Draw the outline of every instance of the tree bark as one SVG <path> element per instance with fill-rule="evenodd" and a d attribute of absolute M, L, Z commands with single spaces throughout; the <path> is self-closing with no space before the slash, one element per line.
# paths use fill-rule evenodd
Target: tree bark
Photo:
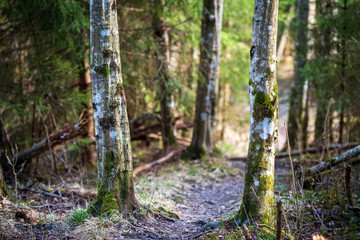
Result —
<path fill-rule="evenodd" d="M 152 24 L 154 33 L 154 37 L 159 46 L 156 52 L 156 64 L 158 73 L 158 77 L 160 92 L 158 96 L 160 100 L 161 118 L 162 134 L 163 148 L 166 149 L 170 146 L 176 144 L 176 131 L 174 127 L 175 123 L 174 110 L 175 112 L 175 105 L 172 94 L 171 83 L 171 78 L 169 69 L 170 67 L 170 58 L 169 31 L 165 18 L 163 15 L 163 7 L 162 0 L 153 0 L 155 11 L 153 15 Z"/>
<path fill-rule="evenodd" d="M 90 3 L 90 45 L 91 67 L 92 89 L 95 129 L 96 146 L 98 161 L 97 165 L 98 171 L 98 192 L 97 197 L 91 205 L 89 210 L 93 214 L 103 214 L 107 215 L 117 210 L 121 212 L 124 216 L 133 212 L 137 205 L 137 203 L 134 193 L 134 188 L 132 174 L 132 158 L 129 126 L 124 88 L 121 73 L 120 51 L 116 1 L 92 0 Z"/>
<path fill-rule="evenodd" d="M 218 91 L 219 67 L 220 60 L 221 42 L 220 36 L 221 32 L 222 18 L 223 0 L 204 0 L 203 7 L 203 14 L 201 30 L 200 62 L 196 101 L 196 106 L 194 122 L 194 129 L 191 144 L 188 150 L 191 158 L 199 158 L 207 152 L 211 152 L 214 145 L 214 141 L 216 107 Z"/>
<path fill-rule="evenodd" d="M 303 102 L 304 86 L 305 80 L 302 72 L 304 68 L 306 63 L 307 49 L 307 35 L 308 31 L 307 27 L 308 19 L 308 12 L 309 0 L 297 0 L 297 21 L 296 44 L 294 66 L 294 80 L 293 85 L 291 89 L 290 102 L 288 124 L 288 131 L 290 147 L 295 149 L 300 140 L 298 137 L 300 132 L 302 119 L 301 121 L 303 106 Z"/>
<path fill-rule="evenodd" d="M 347 79 L 346 68 L 347 55 L 346 48 L 346 37 L 348 36 L 344 36 L 346 33 L 347 28 L 345 23 L 343 26 L 343 34 L 341 42 L 342 63 L 341 70 L 342 79 L 341 86 L 341 96 L 344 95 L 346 86 L 346 77 Z M 341 143 L 343 142 L 344 128 L 345 123 L 344 118 L 344 110 L 345 112 L 344 103 L 344 99 L 340 99 L 340 114 L 339 133 L 339 137 L 338 142 Z M 347 0 L 344 0 L 343 15 L 342 17 L 345 18 L 347 13 L 348 3 L 347 5 Z"/>
<path fill-rule="evenodd" d="M 319 141 L 323 144 L 328 134 L 327 132 L 324 132 L 326 127 L 325 122 L 328 107 L 331 97 L 328 90 L 327 83 L 327 77 L 328 71 L 323 73 L 321 77 L 314 82 L 315 93 L 317 100 L 317 104 L 315 126 L 315 141 Z M 332 34 L 330 26 L 325 26 L 320 29 L 319 37 L 317 45 L 315 49 L 316 58 L 325 60 L 326 62 L 329 57 L 332 47 L 332 41 L 331 36 Z M 318 0 L 317 3 L 317 13 L 324 16 L 328 16 L 333 14 L 332 5 L 330 0 Z"/>
<path fill-rule="evenodd" d="M 274 227 L 273 217 L 275 219 L 274 196 L 274 172 L 278 117 L 278 93 L 276 77 L 276 42 L 278 18 L 278 0 L 256 0 L 253 21 L 253 29 L 252 46 L 250 52 L 251 63 L 250 64 L 249 88 L 250 92 L 250 111 L 251 117 L 248 159 L 246 164 L 244 190 L 242 204 L 238 213 L 239 220 L 259 221 Z"/>
<path fill-rule="evenodd" d="M 308 133 L 309 113 L 311 105 L 311 94 L 313 87 L 313 85 L 311 79 L 307 78 L 305 81 L 304 98 L 304 108 L 303 115 L 304 113 L 302 124 L 302 148 L 307 148 L 308 146 Z M 314 0 L 308 0 L 308 16 L 307 27 L 308 31 L 307 35 L 307 46 L 306 61 L 308 62 L 314 59 L 314 39 L 313 32 L 312 32 L 315 25 L 316 9 L 316 1 Z"/>
<path fill-rule="evenodd" d="M 80 79 L 79 88 L 80 92 L 87 94 L 91 91 L 91 78 L 90 74 L 88 61 L 87 57 L 85 57 L 82 62 L 82 68 L 83 68 L 80 74 L 79 81 Z M 93 109 L 92 104 L 93 103 L 89 102 L 87 104 L 83 104 L 85 105 L 84 114 L 83 118 L 87 120 L 86 127 L 86 132 L 81 136 L 84 138 L 88 138 L 95 139 L 94 122 Z M 89 144 L 89 145 L 83 147 L 82 159 L 83 163 L 91 166 L 95 166 L 96 164 L 96 155 L 95 148 L 94 146 Z"/>
<path fill-rule="evenodd" d="M 2 167 L 0 163 L 0 199 L 5 196 L 9 195 L 9 192 L 6 185 L 4 177 Z"/>

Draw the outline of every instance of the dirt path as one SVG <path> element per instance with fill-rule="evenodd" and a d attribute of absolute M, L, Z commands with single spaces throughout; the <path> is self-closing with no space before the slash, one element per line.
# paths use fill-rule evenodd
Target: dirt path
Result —
<path fill-rule="evenodd" d="M 173 196 L 184 200 L 180 202 L 177 202 L 175 208 L 180 218 L 179 220 L 171 220 L 163 219 L 158 217 L 152 220 L 148 219 L 146 223 L 142 222 L 138 222 L 134 232 L 125 235 L 125 239 L 165 239 L 169 240 L 176 239 L 194 239 L 202 234 L 204 225 L 208 222 L 227 218 L 231 214 L 235 212 L 240 206 L 240 193 L 243 188 L 243 176 L 228 176 L 221 179 L 208 179 L 204 182 L 186 181 L 183 191 L 177 193 Z M 233 163 L 240 167 L 244 167 L 244 163 Z"/>

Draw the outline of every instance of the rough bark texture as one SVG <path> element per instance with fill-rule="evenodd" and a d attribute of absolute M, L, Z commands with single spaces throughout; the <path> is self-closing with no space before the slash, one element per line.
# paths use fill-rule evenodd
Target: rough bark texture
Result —
<path fill-rule="evenodd" d="M 174 113 L 175 109 L 175 104 L 172 96 L 171 83 L 171 78 L 169 69 L 170 67 L 170 52 L 171 54 L 169 43 L 169 31 L 166 20 L 163 16 L 163 5 L 161 0 L 154 0 L 154 8 L 156 11 L 153 15 L 152 24 L 154 33 L 154 37 L 159 46 L 156 52 L 156 62 L 158 74 L 158 78 L 160 91 L 159 95 L 161 112 L 161 116 L 162 136 L 163 146 L 165 149 L 170 146 L 176 144 L 176 131 L 174 127 L 175 121 Z"/>
<path fill-rule="evenodd" d="M 201 30 L 200 62 L 199 67 L 199 76 L 197 89 L 196 106 L 194 122 L 194 128 L 191 145 L 188 149 L 192 158 L 198 158 L 206 152 L 211 152 L 214 144 L 214 135 L 216 122 L 215 119 L 219 80 L 219 68 L 221 44 L 221 40 L 220 36 L 221 32 L 222 18 L 223 0 L 204 0 L 202 25 Z"/>
<path fill-rule="evenodd" d="M 306 63 L 307 49 L 307 35 L 308 31 L 307 27 L 308 19 L 308 7 L 309 3 L 308 0 L 297 0 L 297 24 L 296 41 L 296 45 L 294 65 L 294 80 L 293 85 L 291 90 L 290 101 L 289 113 L 288 126 L 289 142 L 291 148 L 297 147 L 298 141 L 299 131 L 301 128 L 301 119 L 302 111 L 304 86 L 305 80 L 301 71 L 304 69 Z"/>
<path fill-rule="evenodd" d="M 250 52 L 251 59 L 249 84 L 251 117 L 250 134 L 248 157 L 246 164 L 244 191 L 242 204 L 238 213 L 240 220 L 259 221 L 274 226 L 272 219 L 275 213 L 274 204 L 274 167 L 277 135 L 278 113 L 278 97 L 276 75 L 276 43 L 278 16 L 278 0 L 256 0 L 253 21 L 253 31 L 252 46 Z"/>
<path fill-rule="evenodd" d="M 137 203 L 135 198 L 132 174 L 132 158 L 128 117 L 126 107 L 126 101 L 121 71 L 119 40 L 116 1 L 114 0 L 91 0 L 90 3 L 90 43 L 92 90 L 93 103 L 95 126 L 96 147 L 98 160 L 97 162 L 98 172 L 98 194 L 96 199 L 90 207 L 91 214 L 111 214 L 112 211 L 117 210 L 124 214 L 131 213 L 134 209 Z"/>

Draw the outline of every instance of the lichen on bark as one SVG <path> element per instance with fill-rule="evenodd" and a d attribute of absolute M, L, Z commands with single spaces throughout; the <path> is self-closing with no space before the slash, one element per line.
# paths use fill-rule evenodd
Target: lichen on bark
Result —
<path fill-rule="evenodd" d="M 238 212 L 236 217 L 242 221 L 246 220 L 263 222 L 270 226 L 274 225 L 273 217 L 274 215 L 274 173 L 275 151 L 277 132 L 278 101 L 276 75 L 276 44 L 277 24 L 278 0 L 256 0 L 255 4 L 253 28 L 253 39 L 250 53 L 251 59 L 249 83 L 251 118 L 250 134 L 248 156 L 246 167 L 244 189 L 242 204 Z"/>
<path fill-rule="evenodd" d="M 132 175 L 132 158 L 128 118 L 126 108 L 126 102 L 121 73 L 119 38 L 117 19 L 116 0 L 92 0 L 90 3 L 90 39 L 91 71 L 96 141 L 98 177 L 98 193 L 97 197 L 90 207 L 89 212 L 93 214 L 97 214 L 108 215 L 116 211 L 125 215 L 131 213 L 136 208 L 137 204 L 134 193 L 134 189 Z"/>

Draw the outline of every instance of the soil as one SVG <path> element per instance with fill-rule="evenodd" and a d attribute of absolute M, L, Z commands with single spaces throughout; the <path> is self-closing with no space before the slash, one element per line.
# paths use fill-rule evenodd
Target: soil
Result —
<path fill-rule="evenodd" d="M 198 183 L 194 181 L 187 181 L 185 189 L 179 197 L 183 198 L 182 203 L 178 202 L 175 209 L 178 214 L 180 219 L 171 219 L 170 221 L 159 216 L 152 220 L 145 223 L 140 221 L 141 228 L 135 229 L 139 231 L 127 234 L 125 239 L 195 239 L 201 236 L 207 229 L 203 227 L 209 222 L 226 218 L 231 214 L 237 211 L 240 206 L 240 194 L 243 188 L 243 176 L 228 176 L 222 179 L 209 179 L 204 183 Z M 148 230 L 152 228 L 153 232 Z M 236 163 L 242 165 L 242 163 Z"/>

